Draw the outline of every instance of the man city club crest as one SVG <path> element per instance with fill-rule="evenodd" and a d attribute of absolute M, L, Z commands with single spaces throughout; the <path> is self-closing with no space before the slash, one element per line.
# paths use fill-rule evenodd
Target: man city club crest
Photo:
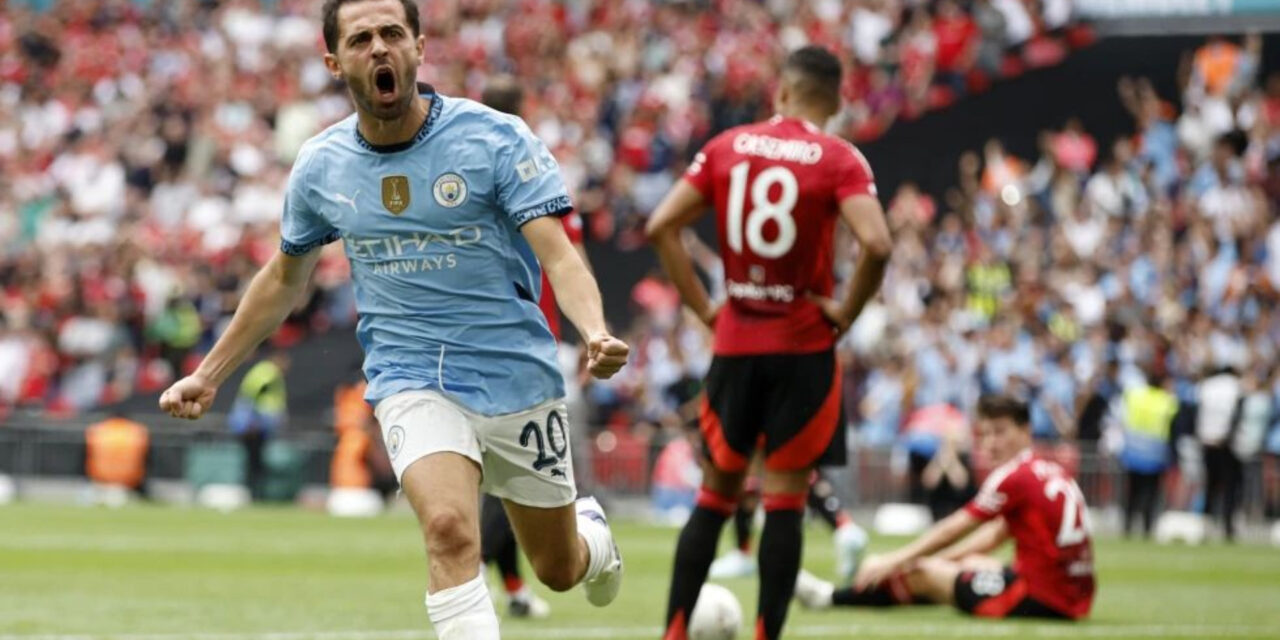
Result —
<path fill-rule="evenodd" d="M 399 215 L 409 207 L 411 200 L 409 182 L 407 176 L 399 175 L 382 177 L 382 201 L 386 209 L 394 215 Z"/>
<path fill-rule="evenodd" d="M 468 194 L 467 184 L 463 178 L 455 173 L 446 173 L 438 178 L 434 184 L 433 191 L 434 198 L 439 205 L 448 208 L 454 208 L 464 203 Z"/>
<path fill-rule="evenodd" d="M 386 440 L 386 447 L 391 458 L 396 458 L 403 446 L 405 437 L 404 431 L 402 427 L 398 425 L 394 425 L 389 429 Z"/>

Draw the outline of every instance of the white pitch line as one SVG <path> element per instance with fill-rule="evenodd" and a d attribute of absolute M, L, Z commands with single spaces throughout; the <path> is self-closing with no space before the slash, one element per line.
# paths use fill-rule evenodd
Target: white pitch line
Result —
<path fill-rule="evenodd" d="M 786 628 L 788 637 L 841 637 L 854 638 L 870 635 L 910 638 L 929 637 L 1002 638 L 1080 638 L 1254 638 L 1275 633 L 1276 629 L 1266 626 L 1229 625 L 1217 626 L 1199 625 L 1143 625 L 1058 623 L 1028 626 L 960 620 L 955 623 L 853 623 L 842 625 L 797 625 Z M 424 629 L 407 630 L 298 632 L 182 633 L 9 634 L 0 636 L 0 640 L 431 640 L 435 635 Z M 537 628 L 507 627 L 502 636 L 511 640 L 570 639 L 650 639 L 661 635 L 660 627 L 631 626 L 625 627 Z"/>

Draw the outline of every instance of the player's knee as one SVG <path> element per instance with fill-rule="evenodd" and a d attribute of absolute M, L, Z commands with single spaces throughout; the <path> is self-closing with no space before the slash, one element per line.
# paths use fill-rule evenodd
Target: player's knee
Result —
<path fill-rule="evenodd" d="M 572 564 L 558 559 L 538 559 L 532 561 L 534 570 L 540 582 L 555 592 L 564 592 L 573 588 L 578 582 L 578 572 Z"/>
<path fill-rule="evenodd" d="M 425 519 L 423 526 L 429 552 L 436 557 L 455 557 L 480 553 L 477 533 L 460 509 L 444 507 L 433 510 Z"/>

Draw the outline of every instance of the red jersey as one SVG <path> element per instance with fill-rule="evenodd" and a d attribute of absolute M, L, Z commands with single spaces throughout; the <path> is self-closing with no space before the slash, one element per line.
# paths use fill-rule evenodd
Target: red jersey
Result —
<path fill-rule="evenodd" d="M 830 325 L 808 295 L 830 296 L 834 285 L 833 262 L 833 235 L 841 201 L 856 195 L 877 195 L 871 170 L 864 157 L 847 141 L 827 135 L 805 120 L 777 116 L 767 121 L 730 129 L 707 142 L 683 177 L 715 207 L 728 299 L 716 322 L 714 352 L 718 355 L 794 354 L 819 352 L 832 347 L 835 339 Z"/>
<path fill-rule="evenodd" d="M 1087 509 L 1080 489 L 1058 464 L 1036 457 L 1028 450 L 992 472 L 977 496 L 964 508 L 968 513 L 982 521 L 1002 516 L 1016 545 L 1013 570 L 1027 581 L 1029 596 L 1071 618 L 1081 618 L 1089 613 L 1095 589 L 1092 549 Z"/>
<path fill-rule="evenodd" d="M 561 320 L 554 293 L 544 269 L 541 276 L 541 296 L 538 303 L 546 319 L 552 334 L 558 342 L 561 338 Z M 577 245 L 583 242 L 583 224 L 580 215 L 572 211 L 561 217 L 562 225 L 571 243 Z"/>

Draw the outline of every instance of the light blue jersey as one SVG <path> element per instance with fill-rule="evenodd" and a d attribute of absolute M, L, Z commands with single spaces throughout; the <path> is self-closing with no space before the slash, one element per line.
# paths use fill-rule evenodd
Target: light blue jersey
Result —
<path fill-rule="evenodd" d="M 493 415 L 517 412 L 564 395 L 563 381 L 556 365 L 556 343 L 538 306 L 541 278 L 538 261 L 518 228 L 540 216 L 565 214 L 572 206 L 553 156 L 521 120 L 471 101 L 428 93 L 431 111 L 416 137 L 404 144 L 377 147 L 361 137 L 354 114 L 305 143 L 290 176 L 281 227 L 283 252 L 297 256 L 340 237 L 351 265 L 359 320 L 356 333 L 365 353 L 364 371 L 369 383 L 366 399 L 373 403 L 405 390 L 438 389 L 478 414 Z"/>

